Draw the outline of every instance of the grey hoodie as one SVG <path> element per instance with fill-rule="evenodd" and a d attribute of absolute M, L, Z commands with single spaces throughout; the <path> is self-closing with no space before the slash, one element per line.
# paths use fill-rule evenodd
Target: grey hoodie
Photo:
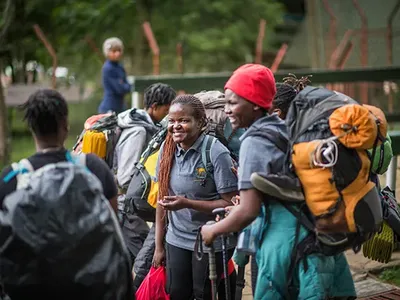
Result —
<path fill-rule="evenodd" d="M 123 130 L 117 144 L 114 153 L 114 165 L 113 167 L 117 174 L 118 186 L 123 187 L 129 184 L 130 177 L 133 171 L 135 163 L 139 161 L 141 155 L 154 133 L 155 133 L 161 128 L 154 123 L 149 115 L 145 110 L 135 109 L 130 109 L 123 112 L 118 115 L 118 126 Z"/>

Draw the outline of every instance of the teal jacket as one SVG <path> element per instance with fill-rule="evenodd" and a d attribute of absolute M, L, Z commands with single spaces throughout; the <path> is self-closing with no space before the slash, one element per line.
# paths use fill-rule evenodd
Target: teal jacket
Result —
<path fill-rule="evenodd" d="M 287 274 L 291 260 L 290 260 L 294 243 L 297 219 L 285 208 L 279 203 L 271 200 L 267 208 L 268 222 L 264 225 L 263 232 L 263 238 L 260 247 L 257 252 L 256 257 L 259 271 L 257 281 L 255 295 L 254 299 L 261 300 L 281 300 L 285 299 L 287 288 Z M 344 254 L 329 257 L 317 254 L 308 256 L 307 261 L 307 270 L 305 270 L 305 264 L 301 262 L 296 268 L 294 280 L 296 286 L 299 290 L 297 297 L 291 299 L 308 300 L 318 300 L 325 299 L 329 297 L 345 297 L 356 296 L 356 293 L 351 273 Z M 301 227 L 299 242 L 307 235 L 307 230 Z"/>

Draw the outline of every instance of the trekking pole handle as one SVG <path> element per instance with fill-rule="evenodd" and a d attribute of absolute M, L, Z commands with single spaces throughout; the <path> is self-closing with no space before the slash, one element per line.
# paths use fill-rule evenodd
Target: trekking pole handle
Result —
<path fill-rule="evenodd" d="M 212 281 L 216 281 L 217 279 L 216 263 L 215 258 L 215 250 L 213 244 L 210 245 L 209 256 L 209 279 Z M 211 225 L 215 224 L 215 221 L 209 221 L 205 224 L 207 225 Z"/>
<path fill-rule="evenodd" d="M 218 215 L 222 221 L 223 218 L 225 218 L 226 211 L 225 208 L 217 208 L 213 210 L 212 213 L 217 216 Z"/>

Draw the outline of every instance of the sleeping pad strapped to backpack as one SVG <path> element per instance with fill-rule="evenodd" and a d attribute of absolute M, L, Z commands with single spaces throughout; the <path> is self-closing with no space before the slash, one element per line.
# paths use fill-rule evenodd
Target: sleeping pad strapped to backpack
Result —
<path fill-rule="evenodd" d="M 5 181 L 17 177 L 17 189 L 6 197 L 3 204 L 4 209 L 0 211 L 1 241 L 0 258 L 1 280 L 5 286 L 10 286 L 24 290 L 39 286 L 45 286 L 45 290 L 61 293 L 58 297 L 53 295 L 55 299 L 109 299 L 124 300 L 133 298 L 132 279 L 128 254 L 117 219 L 108 201 L 104 196 L 101 184 L 97 177 L 88 170 L 85 164 L 85 154 L 75 158 L 67 151 L 67 161 L 47 165 L 35 171 L 27 159 L 12 165 L 13 171 L 6 176 Z"/>

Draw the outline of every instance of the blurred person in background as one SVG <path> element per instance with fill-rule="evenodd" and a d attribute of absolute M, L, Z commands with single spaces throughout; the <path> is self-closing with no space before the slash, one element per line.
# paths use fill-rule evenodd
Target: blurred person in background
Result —
<path fill-rule="evenodd" d="M 104 97 L 98 108 L 98 113 L 103 113 L 114 112 L 119 113 L 125 110 L 126 106 L 124 102 L 124 96 L 131 91 L 131 86 L 127 80 L 125 71 L 120 62 L 123 52 L 123 43 L 119 38 L 113 37 L 106 40 L 103 45 L 103 52 L 106 58 L 105 62 L 102 69 L 102 82 L 104 90 Z"/>

